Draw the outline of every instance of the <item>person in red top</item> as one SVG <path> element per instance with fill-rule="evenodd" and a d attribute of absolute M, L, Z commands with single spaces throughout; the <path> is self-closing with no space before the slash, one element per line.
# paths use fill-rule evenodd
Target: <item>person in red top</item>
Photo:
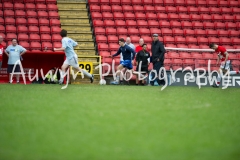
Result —
<path fill-rule="evenodd" d="M 142 47 L 144 43 L 144 40 L 141 38 L 140 37 L 139 43 L 138 47 L 137 45 L 135 50 L 136 52 L 137 53 L 143 49 L 143 47 Z"/>
<path fill-rule="evenodd" d="M 1 44 L 3 40 L 3 38 L 0 34 L 0 69 L 1 71 L 2 61 L 3 57 L 2 59 L 3 56 L 3 54 L 4 48 L 3 50 L 3 45 Z"/>
<path fill-rule="evenodd" d="M 215 84 L 211 87 L 218 88 L 221 80 L 221 77 L 220 72 L 223 71 L 221 72 L 225 73 L 229 70 L 230 70 L 230 65 L 231 61 L 230 60 L 229 55 L 225 47 L 217 45 L 218 44 L 212 43 L 209 47 L 214 50 L 218 54 L 217 65 L 219 64 L 219 61 L 222 61 L 220 62 L 221 64 L 218 72 L 217 83 L 218 84 Z M 230 75 L 239 74 L 239 71 L 230 71 L 229 72 Z"/>

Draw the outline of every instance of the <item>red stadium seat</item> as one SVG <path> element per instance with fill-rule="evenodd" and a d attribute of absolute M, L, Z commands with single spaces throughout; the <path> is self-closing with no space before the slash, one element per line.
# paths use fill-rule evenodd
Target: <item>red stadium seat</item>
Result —
<path fill-rule="evenodd" d="M 30 10 L 29 9 L 26 13 L 26 17 L 29 18 L 37 18 L 38 17 L 37 12 Z"/>
<path fill-rule="evenodd" d="M 36 6 L 36 10 L 39 11 L 46 11 L 47 9 L 46 4 L 41 4 L 37 3 Z"/>
<path fill-rule="evenodd" d="M 36 11 L 36 7 L 35 4 L 31 3 L 26 3 L 25 6 L 26 11 L 29 10 L 31 10 Z"/>
<path fill-rule="evenodd" d="M 185 29 L 192 29 L 192 23 L 191 22 L 183 21 L 181 23 L 182 28 Z"/>
<path fill-rule="evenodd" d="M 179 15 L 174 13 L 169 13 L 168 16 L 169 21 L 174 20 L 179 20 Z"/>
<path fill-rule="evenodd" d="M 126 28 L 117 28 L 117 35 L 127 35 L 127 31 L 128 32 Z"/>
<path fill-rule="evenodd" d="M 38 42 L 31 42 L 30 45 L 31 50 L 34 51 L 40 51 L 41 49 L 42 48 L 40 43 Z"/>
<path fill-rule="evenodd" d="M 228 37 L 228 31 L 226 30 L 218 30 L 217 33 L 218 33 L 218 37 Z"/>
<path fill-rule="evenodd" d="M 61 32 L 61 28 L 57 26 L 52 26 L 51 29 L 51 34 L 55 34 L 53 33 L 57 34 L 55 33 L 59 34 Z M 42 27 L 44 27 L 43 25 Z"/>
<path fill-rule="evenodd" d="M 240 6 L 239 1 L 228 0 L 228 6 L 231 7 L 239 7 Z"/>
<path fill-rule="evenodd" d="M 177 6 L 177 8 L 176 8 L 178 13 L 183 13 L 187 14 L 188 12 L 188 8 L 187 8 L 183 6 Z"/>
<path fill-rule="evenodd" d="M 13 18 L 7 17 L 9 18 L 5 18 L 5 25 L 15 25 L 15 19 Z"/>
<path fill-rule="evenodd" d="M 28 42 L 24 41 L 20 41 L 19 44 L 20 45 L 25 48 L 25 49 L 30 50 L 30 44 Z"/>
<path fill-rule="evenodd" d="M 9 10 L 13 10 L 13 4 L 9 2 L 4 2 L 3 4 L 3 8 Z"/>
<path fill-rule="evenodd" d="M 220 38 L 220 45 L 231 45 L 231 39 L 229 38 L 222 37 L 224 38 Z"/>
<path fill-rule="evenodd" d="M 6 27 L 5 25 L 5 29 L 6 33 L 16 33 L 16 27 L 13 25 L 7 25 Z"/>
<path fill-rule="evenodd" d="M 49 42 L 42 42 L 42 48 L 40 49 L 44 50 L 46 49 L 49 50 L 53 50 L 53 44 Z"/>
<path fill-rule="evenodd" d="M 10 41 L 14 38 L 17 38 L 17 35 L 14 33 L 7 33 L 5 39 L 6 41 Z"/>
<path fill-rule="evenodd" d="M 114 28 L 106 28 L 106 35 L 116 35 L 116 29 Z"/>
<path fill-rule="evenodd" d="M 111 55 L 110 52 L 105 51 L 101 51 L 100 50 L 99 55 L 103 57 L 107 57 Z"/>
<path fill-rule="evenodd" d="M 212 20 L 212 16 L 208 14 L 201 14 L 200 17 L 201 17 L 201 21 L 206 22 L 207 21 L 211 22 Z"/>
<path fill-rule="evenodd" d="M 61 38 L 60 34 L 52 34 L 51 40 L 53 41 L 51 42 L 60 42 L 62 40 L 62 36 Z"/>
<path fill-rule="evenodd" d="M 174 70 L 178 70 L 176 69 L 182 68 L 183 64 L 183 61 L 180 59 L 175 59 L 175 57 L 172 61 L 172 69 Z"/>
<path fill-rule="evenodd" d="M 109 27 L 115 27 L 115 21 L 111 20 L 104 20 L 104 23 L 103 23 L 106 28 Z"/>
<path fill-rule="evenodd" d="M 146 15 L 143 13 L 142 13 L 138 12 L 140 13 L 135 13 L 135 16 L 136 20 L 146 20 Z"/>
<path fill-rule="evenodd" d="M 161 35 L 161 30 L 158 28 L 150 28 L 150 31 L 151 35 L 156 34 Z"/>
<path fill-rule="evenodd" d="M 37 34 L 29 34 L 29 40 L 32 41 L 40 41 L 41 39 L 39 35 Z"/>
<path fill-rule="evenodd" d="M 128 35 L 139 35 L 139 30 L 135 28 L 128 28 Z"/>
<path fill-rule="evenodd" d="M 109 0 L 99 0 L 99 2 L 100 4 L 109 5 Z"/>
<path fill-rule="evenodd" d="M 225 26 L 226 24 L 226 29 L 229 29 L 227 30 L 232 29 L 240 29 L 238 28 L 237 27 L 236 23 L 231 22 L 227 22 L 224 24 L 223 22 L 222 26 L 224 25 Z M 224 27 L 222 27 L 222 28 L 223 28 Z"/>
<path fill-rule="evenodd" d="M 4 11 L 0 10 L 0 17 L 3 17 L 3 12 Z"/>
<path fill-rule="evenodd" d="M 176 6 L 185 6 L 185 0 L 174 0 L 175 3 L 173 4 Z"/>
<path fill-rule="evenodd" d="M 40 34 L 50 34 L 51 32 L 49 27 L 47 26 L 40 26 Z"/>
<path fill-rule="evenodd" d="M 209 38 L 203 37 L 197 37 L 197 42 L 199 45 L 204 44 L 209 44 L 208 39 Z"/>
<path fill-rule="evenodd" d="M 158 28 L 159 26 L 159 22 L 155 20 L 148 20 L 148 27 L 151 28 Z"/>
<path fill-rule="evenodd" d="M 136 21 L 130 20 L 126 20 L 126 27 L 137 27 L 137 25 Z"/>
<path fill-rule="evenodd" d="M 197 38 L 188 36 L 187 38 L 186 36 L 186 44 L 197 44 Z"/>
<path fill-rule="evenodd" d="M 49 19 L 54 19 L 52 18 L 59 19 L 60 18 L 59 15 L 57 11 L 49 11 L 48 13 Z"/>
<path fill-rule="evenodd" d="M 181 28 L 181 23 L 178 21 L 170 21 L 170 24 L 171 28 Z"/>
<path fill-rule="evenodd" d="M 198 8 L 196 7 L 188 6 L 187 8 L 188 14 L 198 14 Z"/>
<path fill-rule="evenodd" d="M 172 30 L 173 36 L 183 36 L 184 34 L 183 30 L 178 28 L 175 28 Z"/>
<path fill-rule="evenodd" d="M 90 12 L 101 12 L 101 10 L 99 5 L 90 5 Z"/>
<path fill-rule="evenodd" d="M 105 29 L 101 27 L 95 27 L 94 30 L 95 35 L 105 35 Z"/>
<path fill-rule="evenodd" d="M 5 23 L 4 19 L 0 17 L 0 25 L 5 25 Z"/>
<path fill-rule="evenodd" d="M 185 0 L 185 4 L 188 6 L 195 6 L 196 2 L 195 0 Z"/>
<path fill-rule="evenodd" d="M 199 46 L 194 44 L 190 44 L 189 43 L 188 48 L 193 49 L 199 49 Z"/>
<path fill-rule="evenodd" d="M 176 36 L 175 39 L 175 44 L 186 44 L 186 39 L 185 38 L 180 36 Z"/>
<path fill-rule="evenodd" d="M 113 14 L 113 18 L 116 20 L 124 20 L 124 14 L 120 12 L 114 12 Z"/>
<path fill-rule="evenodd" d="M 144 11 L 144 10 L 143 6 L 138 5 L 134 5 L 133 7 L 133 11 L 136 12 L 140 12 Z"/>
<path fill-rule="evenodd" d="M 29 36 L 27 34 L 21 33 L 19 34 L 18 35 L 18 41 L 28 41 L 29 40 Z"/>
<path fill-rule="evenodd" d="M 220 8 L 221 15 L 222 14 L 230 14 L 228 15 L 232 14 L 232 9 L 230 8 L 222 7 L 224 8 Z"/>
<path fill-rule="evenodd" d="M 99 43 L 107 43 L 107 37 L 103 35 L 97 35 L 96 38 L 96 42 Z"/>
<path fill-rule="evenodd" d="M 205 0 L 197 0 L 196 2 L 196 6 L 204 7 L 208 5 L 207 4 Z"/>
<path fill-rule="evenodd" d="M 107 37 L 107 42 L 110 43 L 118 43 L 118 37 L 114 35 L 110 35 L 108 36 Z"/>
<path fill-rule="evenodd" d="M 191 14 L 190 17 L 191 21 L 199 21 L 201 18 L 201 16 L 197 14 Z"/>
<path fill-rule="evenodd" d="M 160 20 L 168 20 L 168 15 L 164 13 L 157 13 L 157 19 Z"/>
<path fill-rule="evenodd" d="M 135 35 L 130 35 L 131 42 L 134 43 L 138 43 L 140 38 L 139 36 Z"/>
<path fill-rule="evenodd" d="M 174 0 L 164 0 L 164 5 L 167 6 L 174 6 L 175 2 L 174 4 Z"/>
<path fill-rule="evenodd" d="M 124 13 L 124 16 L 125 20 L 135 20 L 135 14 L 129 12 L 125 12 L 127 13 Z"/>
<path fill-rule="evenodd" d="M 240 45 L 240 38 L 231 38 L 231 41 L 233 45 Z"/>
<path fill-rule="evenodd" d="M 25 10 L 25 7 L 23 3 L 14 3 L 14 7 L 13 5 L 14 10 Z"/>
<path fill-rule="evenodd" d="M 172 36 L 172 29 L 166 28 L 162 28 L 161 30 L 162 36 Z"/>
<path fill-rule="evenodd" d="M 39 21 L 39 26 L 49 26 L 49 20 L 44 18 L 40 18 Z"/>
<path fill-rule="evenodd" d="M 25 18 L 26 16 L 26 15 L 25 11 L 20 10 L 16 10 L 15 13 L 15 17 L 18 18 Z"/>
<path fill-rule="evenodd" d="M 184 29 L 184 35 L 187 36 L 195 36 L 195 31 L 191 29 Z"/>
<path fill-rule="evenodd" d="M 209 8 L 205 7 L 198 7 L 198 13 L 201 14 L 209 14 Z"/>
<path fill-rule="evenodd" d="M 154 6 L 150 5 L 145 5 L 144 8 L 144 12 L 147 13 L 155 13 L 155 9 Z"/>
<path fill-rule="evenodd" d="M 179 55 L 179 57 L 183 59 L 187 59 L 192 58 L 191 54 L 190 54 L 187 52 L 180 52 Z"/>
<path fill-rule="evenodd" d="M 144 28 L 148 27 L 148 22 L 147 22 L 144 20 L 137 20 L 137 24 L 138 28 Z M 151 19 L 150 21 L 152 21 Z"/>
<path fill-rule="evenodd" d="M 234 21 L 236 22 L 240 22 L 240 15 L 234 15 Z"/>
<path fill-rule="evenodd" d="M 17 26 L 17 33 L 28 33 L 28 28 L 25 26 Z"/>
<path fill-rule="evenodd" d="M 48 18 L 48 13 L 45 11 L 38 11 L 37 14 L 39 18 Z"/>
<path fill-rule="evenodd" d="M 222 22 L 223 20 L 223 16 L 218 14 L 212 14 L 212 21 L 215 22 Z"/>
<path fill-rule="evenodd" d="M 232 8 L 232 14 L 235 15 L 240 14 L 239 8 Z"/>
<path fill-rule="evenodd" d="M 236 18 L 232 15 L 223 15 L 223 20 L 226 22 L 233 22 L 235 19 Z"/>
<path fill-rule="evenodd" d="M 165 36 L 163 39 L 163 40 L 165 44 L 170 43 L 174 43 L 175 41 L 173 37 L 171 36 Z"/>
<path fill-rule="evenodd" d="M 207 6 L 212 7 L 217 7 L 218 3 L 218 1 L 216 0 L 207 0 L 206 3 L 207 1 Z"/>
<path fill-rule="evenodd" d="M 213 7 L 209 8 L 210 15 L 211 14 L 220 14 L 221 12 L 220 8 L 214 7 Z"/>
<path fill-rule="evenodd" d="M 112 8 L 111 10 L 111 6 L 107 5 L 101 5 L 100 9 L 101 7 L 101 12 L 111 12 Z"/>
<path fill-rule="evenodd" d="M 153 4 L 154 6 L 157 5 L 163 6 L 163 0 L 153 0 Z"/>
<path fill-rule="evenodd" d="M 162 6 L 155 6 L 154 8 L 156 13 L 166 13 L 166 8 Z"/>
<path fill-rule="evenodd" d="M 209 37 L 216 37 L 217 35 L 217 30 L 209 29 L 211 30 L 206 30 L 206 35 Z"/>
<path fill-rule="evenodd" d="M 206 36 L 206 30 L 198 29 L 195 30 L 195 35 L 198 36 Z"/>
<path fill-rule="evenodd" d="M 38 24 L 39 24 L 37 19 L 33 18 L 28 18 L 27 21 L 28 25 L 33 25 L 38 26 Z"/>
<path fill-rule="evenodd" d="M 112 5 L 111 10 L 112 8 L 112 12 L 121 12 L 122 14 L 123 8 L 122 10 L 122 6 L 118 5 Z"/>
<path fill-rule="evenodd" d="M 218 0 L 218 7 L 221 8 L 219 7 L 224 7 L 228 6 L 228 1 L 220 0 Z"/>
<path fill-rule="evenodd" d="M 209 37 L 208 39 L 209 43 L 214 43 L 219 44 L 219 39 L 214 37 Z"/>
<path fill-rule="evenodd" d="M 123 12 L 133 12 L 133 7 L 128 5 L 123 5 L 122 8 Z"/>
<path fill-rule="evenodd" d="M 173 48 L 177 48 L 178 47 L 174 44 L 166 44 L 165 47 Z"/>
<path fill-rule="evenodd" d="M 50 11 L 58 11 L 58 8 L 56 4 L 50 4 L 46 3 L 47 5 L 47 10 Z"/>
<path fill-rule="evenodd" d="M 159 24 L 161 28 L 170 28 L 170 23 L 167 21 L 160 21 Z"/>
<path fill-rule="evenodd" d="M 183 21 L 189 21 L 190 17 L 190 15 L 186 14 L 179 14 L 179 19 L 181 19 Z"/>
<path fill-rule="evenodd" d="M 153 0 L 142 0 L 143 5 L 152 5 L 153 4 Z"/>
<path fill-rule="evenodd" d="M 168 6 L 165 8 L 167 13 L 176 13 L 177 12 L 177 8 L 172 6 Z"/>
<path fill-rule="evenodd" d="M 203 29 L 203 23 L 199 22 L 194 22 L 192 23 L 193 29 Z"/>
<path fill-rule="evenodd" d="M 1 25 L 0 26 L 0 32 L 4 32 L 5 34 L 5 26 Z"/>
<path fill-rule="evenodd" d="M 60 22 L 58 19 L 50 19 L 50 26 L 60 26 L 61 23 Z"/>
<path fill-rule="evenodd" d="M 111 0 L 109 1 L 110 5 L 121 5 L 121 0 Z"/>
<path fill-rule="evenodd" d="M 115 43 L 110 43 L 109 46 L 109 50 L 111 51 L 115 51 L 115 52 L 119 49 L 119 45 Z"/>
<path fill-rule="evenodd" d="M 214 29 L 214 23 L 210 22 L 203 22 L 203 25 L 204 29 Z"/>
<path fill-rule="evenodd" d="M 26 26 L 28 24 L 26 19 L 24 18 L 16 18 L 16 25 L 19 26 L 17 25 L 22 25 Z"/>
<path fill-rule="evenodd" d="M 96 27 L 103 27 L 104 25 L 102 20 L 93 20 L 93 26 Z M 50 22 L 51 24 L 51 19 Z"/>
<path fill-rule="evenodd" d="M 14 19 L 15 15 L 14 11 L 10 10 L 4 10 L 4 15 L 5 19 L 7 17 L 13 17 Z"/>
<path fill-rule="evenodd" d="M 113 20 L 113 14 L 109 12 L 103 12 L 102 15 L 102 19 L 105 20 Z"/>
<path fill-rule="evenodd" d="M 209 49 L 209 46 L 206 44 L 202 44 L 204 45 L 199 45 L 199 48 L 202 49 Z"/>
<path fill-rule="evenodd" d="M 116 27 L 125 27 L 126 25 L 125 21 L 121 20 L 116 20 L 115 23 Z"/>
<path fill-rule="evenodd" d="M 45 0 L 35 0 L 36 5 L 38 3 L 44 3 L 45 5 Z"/>
<path fill-rule="evenodd" d="M 99 0 L 88 0 L 88 2 L 91 6 L 93 4 L 98 5 L 99 4 Z"/>
<path fill-rule="evenodd" d="M 146 19 L 149 20 L 156 20 L 157 19 L 157 15 L 154 13 L 146 13 Z"/>
<path fill-rule="evenodd" d="M 39 28 L 36 26 L 29 26 L 28 31 L 30 34 L 35 34 L 33 33 L 39 34 Z"/>
<path fill-rule="evenodd" d="M 185 44 L 177 44 L 177 48 L 187 48 L 189 47 Z"/>
<path fill-rule="evenodd" d="M 230 30 L 228 31 L 229 37 L 239 37 L 240 36 L 240 32 L 235 30 Z"/>
<path fill-rule="evenodd" d="M 139 34 L 142 35 L 150 35 L 150 30 L 147 28 L 139 28 Z"/>

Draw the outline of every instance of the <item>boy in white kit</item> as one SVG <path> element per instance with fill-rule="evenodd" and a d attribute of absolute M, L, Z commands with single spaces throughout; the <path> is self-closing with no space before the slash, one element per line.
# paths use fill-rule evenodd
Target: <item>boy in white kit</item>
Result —
<path fill-rule="evenodd" d="M 76 69 L 80 72 L 81 72 L 85 75 L 90 78 L 91 83 L 93 83 L 94 77 L 93 75 L 89 73 L 85 70 L 80 68 L 78 63 L 78 59 L 77 55 L 74 50 L 74 46 L 75 47 L 79 44 L 70 38 L 68 37 L 67 36 L 67 31 L 63 29 L 60 34 L 62 37 L 62 48 L 54 48 L 54 51 L 64 51 L 66 56 L 66 59 L 63 64 L 61 68 L 62 69 L 62 73 L 61 77 L 59 81 L 59 84 L 62 84 L 63 82 L 63 75 L 65 74 L 66 70 L 69 66 L 71 66 Z"/>

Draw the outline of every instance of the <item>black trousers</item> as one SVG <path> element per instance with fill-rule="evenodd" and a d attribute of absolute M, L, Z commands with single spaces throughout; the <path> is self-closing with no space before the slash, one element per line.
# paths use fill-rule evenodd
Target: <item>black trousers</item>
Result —
<path fill-rule="evenodd" d="M 156 79 L 158 84 L 161 85 L 165 85 L 165 80 L 159 80 L 159 74 L 158 76 L 160 68 L 164 66 L 162 62 L 154 62 L 153 65 L 153 70 L 156 70 L 157 74 L 157 78 Z M 153 71 L 151 75 L 152 75 L 152 79 L 153 78 L 155 77 L 155 74 Z M 154 85 L 154 81 L 150 81 L 150 84 L 153 85 Z M 164 75 L 164 74 L 162 71 L 161 75 L 161 79 Z"/>

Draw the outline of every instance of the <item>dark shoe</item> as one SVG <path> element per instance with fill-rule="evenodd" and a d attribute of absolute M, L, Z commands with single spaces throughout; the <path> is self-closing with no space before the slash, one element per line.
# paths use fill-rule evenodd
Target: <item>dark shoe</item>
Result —
<path fill-rule="evenodd" d="M 90 77 L 90 82 L 93 83 L 94 79 L 94 75 L 92 75 L 91 79 Z"/>
<path fill-rule="evenodd" d="M 219 86 L 215 83 L 211 86 L 214 88 L 219 88 Z"/>

